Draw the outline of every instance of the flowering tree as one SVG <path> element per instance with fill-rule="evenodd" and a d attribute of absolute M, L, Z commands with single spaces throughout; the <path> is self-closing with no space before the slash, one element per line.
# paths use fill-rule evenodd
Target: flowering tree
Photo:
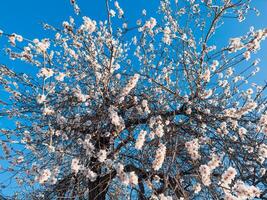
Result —
<path fill-rule="evenodd" d="M 158 13 L 153 17 L 147 16 L 145 9 L 135 25 L 128 24 L 123 10 L 117 1 L 113 2 L 106 0 L 107 20 L 97 22 L 87 17 L 82 17 L 82 24 L 76 24 L 74 18 L 64 22 L 61 29 L 45 23 L 44 27 L 55 32 L 56 37 L 30 40 L 16 34 L 0 33 L 8 38 L 11 45 L 6 51 L 12 59 L 19 59 L 32 65 L 32 73 L 19 73 L 1 64 L 0 71 L 0 83 L 3 90 L 1 100 L 1 119 L 8 118 L 15 122 L 15 127 L 8 129 L 1 128 L 2 159 L 6 162 L 0 170 L 30 192 L 24 198 L 29 199 L 150 199 L 225 199 L 229 200 L 246 199 L 267 199 L 267 176 L 266 169 L 267 147 L 266 143 L 267 125 L 266 98 L 264 94 L 266 85 L 261 86 L 249 81 L 259 70 L 258 59 L 251 61 L 250 55 L 260 50 L 260 43 L 267 37 L 267 29 L 259 30 L 250 29 L 244 36 L 230 39 L 228 44 L 222 45 L 213 40 L 216 29 L 222 27 L 224 18 L 229 17 L 243 21 L 247 12 L 255 10 L 249 7 L 250 0 L 173 0 L 161 0 Z M 78 14 L 80 10 L 75 1 L 70 1 Z M 3 181 L 2 186 L 9 184 Z"/>

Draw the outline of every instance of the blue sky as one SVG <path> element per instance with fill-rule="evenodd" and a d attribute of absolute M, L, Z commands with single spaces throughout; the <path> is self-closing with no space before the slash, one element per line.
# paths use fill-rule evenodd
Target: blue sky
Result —
<path fill-rule="evenodd" d="M 15 33 L 20 34 L 30 39 L 47 37 L 45 36 L 40 22 L 45 22 L 59 27 L 63 21 L 68 19 L 70 15 L 75 15 L 70 5 L 69 0 L 47 0 L 43 1 L 37 0 L 13 0 L 11 1 L 1 1 L 0 12 L 0 29 L 4 30 L 9 33 Z M 254 13 L 248 16 L 245 22 L 240 23 L 235 20 L 228 20 L 225 24 L 226 28 L 221 29 L 218 33 L 217 38 L 217 42 L 227 42 L 229 38 L 239 36 L 247 32 L 250 26 L 254 26 L 256 29 L 267 27 L 267 0 L 252 0 L 252 4 L 258 8 L 261 12 L 261 14 L 258 18 Z M 155 10 L 159 4 L 159 0 L 139 0 L 129 1 L 121 0 L 120 3 L 121 7 L 124 8 L 127 18 L 136 20 L 140 15 L 143 8 L 148 9 L 148 15 L 153 16 Z M 105 4 L 105 0 L 77 0 L 82 10 L 82 15 L 86 15 L 96 20 L 105 19 L 106 15 Z M 262 61 L 261 68 L 262 72 L 257 78 L 260 80 L 266 79 L 267 69 L 267 42 L 265 41 L 262 45 L 262 49 L 258 55 Z M 12 65 L 18 70 L 27 71 L 29 67 L 17 62 L 10 62 L 7 57 L 0 53 L 0 63 Z M 3 51 L 4 43 L 0 38 L 0 52 Z"/>
<path fill-rule="evenodd" d="M 59 27 L 64 20 L 68 20 L 70 15 L 74 15 L 72 7 L 70 5 L 69 0 L 19 0 L 8 0 L 6 1 L 1 1 L 0 12 L 0 29 L 1 29 L 9 33 L 16 33 L 31 39 L 47 37 L 42 29 L 41 22 L 45 22 Z M 216 40 L 223 43 L 228 42 L 229 37 L 237 37 L 243 35 L 248 31 L 250 26 L 254 26 L 256 28 L 263 28 L 267 27 L 267 0 L 253 0 L 253 4 L 261 11 L 261 15 L 257 18 L 255 14 L 248 15 L 246 22 L 239 23 L 233 20 L 227 20 L 224 28 L 219 31 Z M 141 14 L 142 9 L 145 8 L 148 10 L 148 16 L 153 16 L 155 10 L 160 0 L 136 0 L 132 1 L 121 0 L 120 2 L 121 6 L 125 11 L 127 18 L 136 20 Z M 82 14 L 96 20 L 104 20 L 106 15 L 105 4 L 105 0 L 77 0 L 82 10 Z M 4 54 L 5 41 L 0 38 L 0 63 L 5 64 L 20 71 L 30 72 L 32 68 L 20 62 L 11 61 Z M 261 67 L 261 72 L 254 81 L 261 83 L 265 80 L 267 80 L 267 41 L 262 43 L 262 50 L 256 55 L 262 60 Z M 0 126 L 2 127 L 7 125 L 7 122 L 1 121 Z"/>

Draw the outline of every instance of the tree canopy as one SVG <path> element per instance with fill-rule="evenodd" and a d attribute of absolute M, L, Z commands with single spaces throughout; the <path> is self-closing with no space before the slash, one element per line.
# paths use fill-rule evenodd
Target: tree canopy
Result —
<path fill-rule="evenodd" d="M 11 180 L 15 180 L 21 189 L 13 198 L 24 199 L 141 199 L 178 200 L 199 199 L 224 199 L 228 200 L 259 199 L 267 199 L 267 176 L 266 169 L 267 147 L 266 141 L 267 131 L 267 115 L 266 84 L 256 84 L 249 80 L 259 72 L 258 60 L 250 57 L 260 49 L 260 44 L 267 36 L 267 29 L 256 30 L 252 27 L 242 36 L 229 39 L 228 43 L 224 44 L 212 39 L 216 34 L 216 30 L 226 28 L 223 23 L 227 17 L 242 22 L 248 12 L 257 12 L 256 8 L 250 8 L 250 0 L 160 0 L 158 11 L 154 16 L 148 16 L 145 9 L 135 24 L 129 23 L 124 11 L 119 2 L 106 0 L 105 8 L 107 16 L 105 21 L 98 21 L 81 15 L 77 2 L 73 0 L 71 2 L 77 15 L 62 23 L 62 26 L 44 24 L 44 28 L 53 33 L 54 37 L 45 37 L 41 39 L 28 39 L 18 34 L 1 31 L 0 35 L 8 39 L 10 46 L 5 50 L 11 59 L 17 59 L 30 64 L 33 71 L 22 73 L 2 64 L 0 68 L 0 82 L 1 88 L 0 115 L 2 119 L 14 121 L 15 125 L 11 128 L 1 128 L 0 135 L 3 154 L 0 158 L 6 163 L 1 167 L 0 172 L 10 177 L 0 185 L 7 188 Z"/>

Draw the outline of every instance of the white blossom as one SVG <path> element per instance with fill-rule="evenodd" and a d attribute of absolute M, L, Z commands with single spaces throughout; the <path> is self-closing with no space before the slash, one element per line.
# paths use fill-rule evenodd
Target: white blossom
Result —
<path fill-rule="evenodd" d="M 166 152 L 166 148 L 164 144 L 160 143 L 159 146 L 159 147 L 156 151 L 155 159 L 154 160 L 152 164 L 152 168 L 157 171 L 158 170 L 161 168 L 165 158 Z"/>
<path fill-rule="evenodd" d="M 78 158 L 74 158 L 73 160 L 72 158 L 71 166 L 71 170 L 76 174 L 77 174 L 81 167 L 79 164 L 79 159 Z"/>
<path fill-rule="evenodd" d="M 141 150 L 143 146 L 145 141 L 145 137 L 147 133 L 146 131 L 142 130 L 141 130 L 138 136 L 135 144 L 135 148 L 139 150 Z"/>
<path fill-rule="evenodd" d="M 200 154 L 199 153 L 199 149 L 200 147 L 198 139 L 194 139 L 185 143 L 185 146 L 192 160 L 196 160 L 201 158 Z"/>
<path fill-rule="evenodd" d="M 98 152 L 97 156 L 98 158 L 99 163 L 100 162 L 104 162 L 105 161 L 107 157 L 107 153 L 106 150 L 102 149 Z"/>

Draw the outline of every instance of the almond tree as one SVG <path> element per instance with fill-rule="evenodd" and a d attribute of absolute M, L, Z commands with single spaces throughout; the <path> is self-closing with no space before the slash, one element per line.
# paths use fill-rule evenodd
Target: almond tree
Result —
<path fill-rule="evenodd" d="M 267 86 L 253 83 L 249 80 L 259 71 L 258 59 L 252 60 L 250 55 L 259 51 L 261 42 L 267 37 L 267 29 L 255 30 L 251 28 L 243 36 L 229 39 L 229 43 L 223 44 L 213 39 L 218 28 L 224 28 L 223 23 L 225 18 L 243 21 L 248 12 L 259 12 L 249 6 L 250 0 L 159 0 L 159 9 L 155 16 L 148 16 L 145 9 L 135 24 L 128 23 L 125 13 L 118 2 L 106 0 L 107 21 L 96 21 L 83 15 L 81 25 L 72 17 L 60 27 L 44 24 L 44 28 L 54 32 L 55 38 L 27 39 L 17 34 L 1 32 L 3 39 L 8 38 L 11 47 L 5 50 L 11 59 L 18 59 L 28 63 L 31 72 L 20 73 L 2 64 L 0 69 L 1 99 L 1 119 L 14 122 L 14 127 L 1 129 L 1 143 L 4 163 L 0 172 L 10 177 L 1 183 L 6 188 L 14 178 L 19 186 L 17 199 L 143 199 L 225 199 L 229 200 L 246 199 L 267 199 L 267 178 L 266 167 L 267 147 L 266 143 L 267 125 L 267 118 L 265 90 Z M 75 1 L 71 1 L 78 15 L 79 8 Z"/>

